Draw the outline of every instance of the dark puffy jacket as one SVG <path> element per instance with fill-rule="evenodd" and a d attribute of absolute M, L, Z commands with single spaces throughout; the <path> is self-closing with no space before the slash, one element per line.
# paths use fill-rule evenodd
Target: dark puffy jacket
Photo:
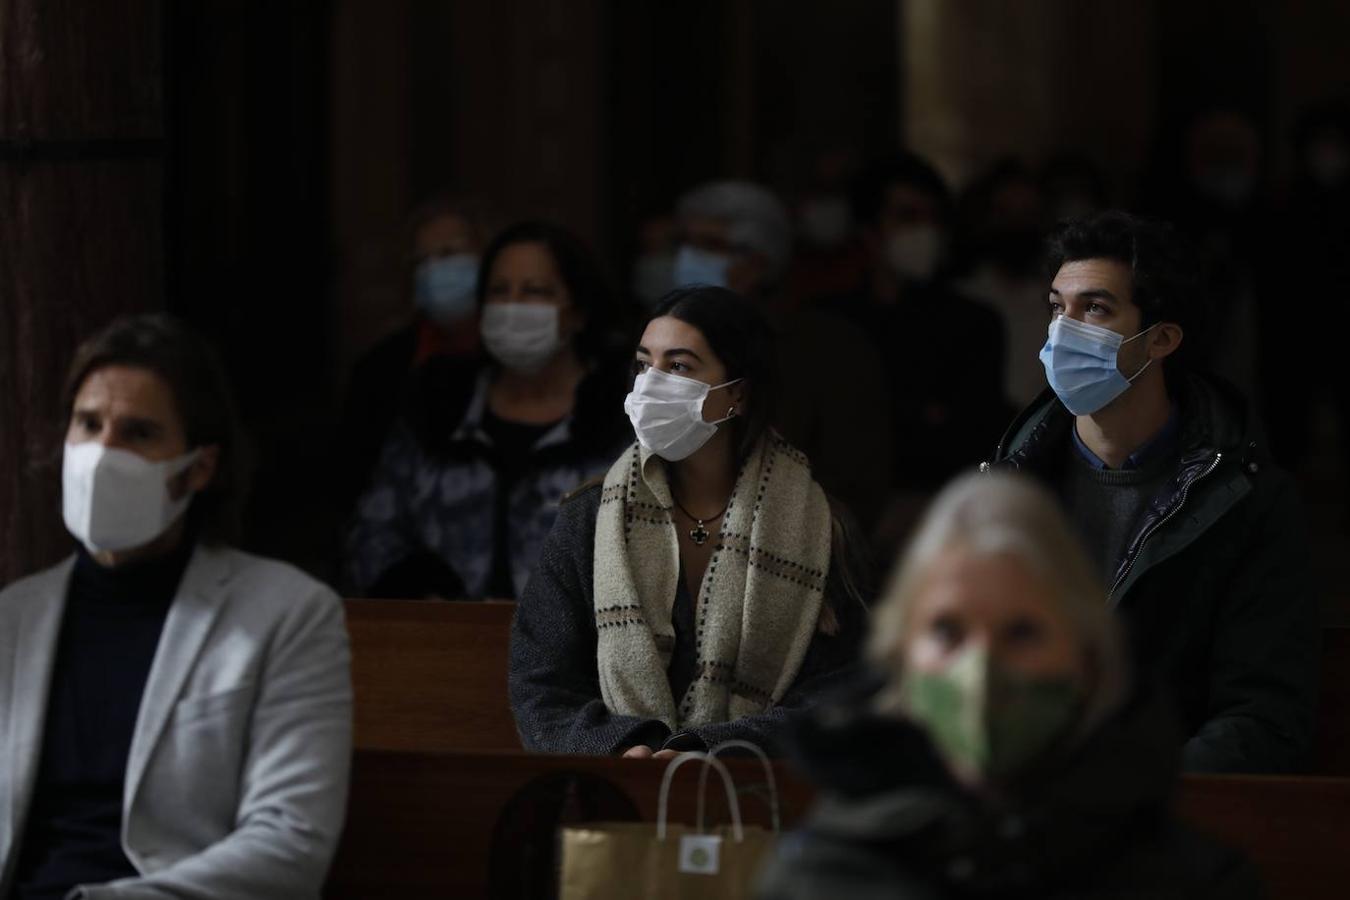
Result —
<path fill-rule="evenodd" d="M 1072 752 L 1052 760 L 999 800 L 980 799 L 957 786 L 946 774 L 923 733 L 910 724 L 869 714 L 862 703 L 820 709 L 795 730 L 795 762 L 822 790 L 822 798 L 800 831 L 784 836 L 760 883 L 762 900 L 829 898 L 908 900 L 979 897 L 1096 900 L 1107 898 L 1246 898 L 1262 896 L 1254 871 L 1238 854 L 1215 845 L 1172 818 L 1169 807 L 1177 773 L 1174 719 L 1154 692 L 1142 692 Z"/>
<path fill-rule="evenodd" d="M 1320 649 L 1319 611 L 1310 578 L 1305 524 L 1292 477 L 1272 464 L 1241 397 L 1222 382 L 1191 376 L 1176 392 L 1181 414 L 1180 455 L 1175 474 L 1142 513 L 1109 584 L 1109 601 L 1125 616 L 1141 670 L 1159 674 L 1174 694 L 1189 734 L 1182 761 L 1189 771 L 1249 773 L 1295 771 L 1306 764 L 1313 736 Z M 1072 416 L 1049 391 L 1015 421 L 991 465 L 1030 473 L 1055 488 L 1071 447 Z"/>

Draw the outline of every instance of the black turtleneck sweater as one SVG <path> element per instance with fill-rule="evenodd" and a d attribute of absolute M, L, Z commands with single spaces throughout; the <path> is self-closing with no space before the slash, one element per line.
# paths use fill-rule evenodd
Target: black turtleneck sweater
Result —
<path fill-rule="evenodd" d="M 54 663 L 38 775 L 21 842 L 13 900 L 44 900 L 63 897 L 74 885 L 102 883 L 139 874 L 122 851 L 120 840 L 124 783 L 130 748 L 141 700 L 166 617 L 195 543 L 185 539 L 177 550 L 165 557 L 106 569 L 81 549 L 73 570 Z"/>

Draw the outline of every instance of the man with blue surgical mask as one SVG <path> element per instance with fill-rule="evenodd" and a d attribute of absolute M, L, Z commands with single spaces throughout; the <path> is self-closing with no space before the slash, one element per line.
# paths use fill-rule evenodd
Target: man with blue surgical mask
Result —
<path fill-rule="evenodd" d="M 705 285 L 726 287 L 758 303 L 777 331 L 783 401 L 775 412 L 774 425 L 785 438 L 809 457 L 814 475 L 827 492 L 839 499 L 866 525 L 872 525 L 889 485 L 890 424 L 881 359 L 865 333 L 843 318 L 823 310 L 792 303 L 785 282 L 792 255 L 792 222 L 786 207 L 772 192 L 752 182 L 730 180 L 706 183 L 686 193 L 675 206 L 680 240 L 674 263 L 674 287 Z"/>
<path fill-rule="evenodd" d="M 1229 384 L 1200 372 L 1192 357 L 1205 329 L 1202 294 L 1179 238 L 1169 226 L 1113 210 L 1062 224 L 1049 240 L 1048 332 L 1040 354 L 1050 388 L 1010 426 L 991 466 L 1028 472 L 1055 488 L 1101 571 L 1107 601 L 1128 620 L 1141 668 L 1170 685 L 1188 731 L 1183 761 L 1192 772 L 1288 772 L 1305 765 L 1312 735 L 1319 652 L 1318 610 L 1309 580 L 1304 523 L 1292 478 L 1273 465 L 1245 398 Z"/>

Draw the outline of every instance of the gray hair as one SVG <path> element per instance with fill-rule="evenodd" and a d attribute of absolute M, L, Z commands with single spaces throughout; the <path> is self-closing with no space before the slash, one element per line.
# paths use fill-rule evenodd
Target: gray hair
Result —
<path fill-rule="evenodd" d="M 680 198 L 675 211 L 679 217 L 697 216 L 727 221 L 732 243 L 763 255 L 769 263 L 770 277 L 778 281 L 785 272 L 790 258 L 792 239 L 791 219 L 784 205 L 771 191 L 755 183 L 739 180 L 725 180 L 702 184 Z"/>
<path fill-rule="evenodd" d="M 1077 734 L 1082 737 L 1123 702 L 1130 676 L 1120 628 L 1107 603 L 1106 591 L 1055 499 L 1043 487 L 1018 474 L 970 474 L 959 478 L 942 491 L 930 506 L 888 585 L 874 619 L 868 647 L 869 660 L 894 671 L 894 652 L 909 640 L 916 594 L 930 566 L 944 552 L 955 548 L 980 556 L 1005 555 L 1016 558 L 1054 588 L 1052 599 L 1074 631 L 1095 670 L 1095 683 Z M 896 689 L 903 680 L 902 671 L 893 683 Z"/>

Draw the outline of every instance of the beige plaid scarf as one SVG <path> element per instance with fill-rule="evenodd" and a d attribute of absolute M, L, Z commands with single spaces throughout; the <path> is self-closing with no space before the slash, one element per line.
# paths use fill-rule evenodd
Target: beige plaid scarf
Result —
<path fill-rule="evenodd" d="M 659 719 L 674 731 L 762 713 L 782 698 L 795 679 L 817 627 L 831 555 L 831 513 L 824 491 L 812 480 L 806 458 L 774 434 L 751 456 L 739 475 L 697 598 L 697 666 L 694 680 L 683 698 L 673 698 L 666 674 L 674 645 L 672 612 L 680 570 L 678 538 L 672 516 L 673 504 L 662 459 L 634 444 L 612 467 L 605 478 L 595 537 L 594 558 L 594 603 L 598 634 L 597 660 L 602 697 L 611 712 Z"/>

